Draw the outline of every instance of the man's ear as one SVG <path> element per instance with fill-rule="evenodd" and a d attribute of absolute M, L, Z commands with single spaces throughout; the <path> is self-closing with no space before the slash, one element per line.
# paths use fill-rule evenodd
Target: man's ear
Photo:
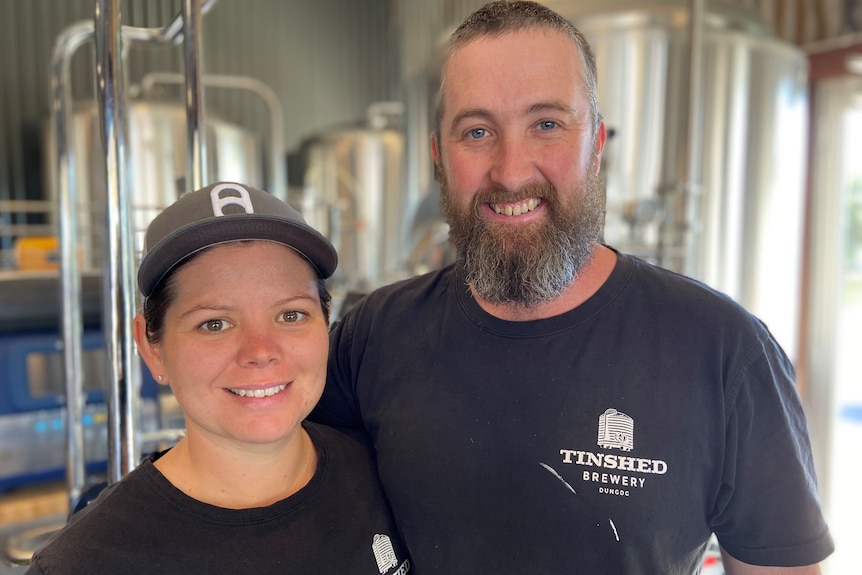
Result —
<path fill-rule="evenodd" d="M 434 177 L 436 181 L 440 180 L 439 176 L 440 170 L 440 156 L 439 143 L 436 134 L 432 133 L 430 137 L 430 145 L 432 156 L 434 163 Z"/>
<path fill-rule="evenodd" d="M 439 150 L 437 138 L 436 134 L 432 133 L 430 137 L 430 145 L 433 159 L 435 164 L 439 164 L 440 159 L 439 158 Z"/>
<path fill-rule="evenodd" d="M 601 158 L 603 150 L 607 140 L 607 136 L 606 127 L 604 121 L 601 121 L 597 130 L 595 138 L 595 148 L 596 152 L 595 157 L 595 165 L 594 169 L 596 174 L 599 172 L 601 165 Z"/>

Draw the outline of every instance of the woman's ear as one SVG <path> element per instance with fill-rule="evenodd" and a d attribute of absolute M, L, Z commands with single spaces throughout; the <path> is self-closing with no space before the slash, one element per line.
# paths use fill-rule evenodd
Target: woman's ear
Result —
<path fill-rule="evenodd" d="M 133 324 L 133 333 L 137 346 L 139 352 L 154 379 L 161 384 L 167 384 L 169 380 L 166 373 L 161 359 L 159 346 L 150 342 L 147 337 L 147 327 L 146 322 L 142 314 L 138 314 L 134 319 Z"/>

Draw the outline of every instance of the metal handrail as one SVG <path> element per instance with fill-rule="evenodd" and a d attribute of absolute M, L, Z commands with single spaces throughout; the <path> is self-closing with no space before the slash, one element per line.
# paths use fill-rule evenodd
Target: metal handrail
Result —
<path fill-rule="evenodd" d="M 80 496 L 85 482 L 82 415 L 83 409 L 81 280 L 77 257 L 78 231 L 74 152 L 69 143 L 71 98 L 69 87 L 70 59 L 81 46 L 95 38 L 101 124 L 105 146 L 108 189 L 108 253 L 104 258 L 104 314 L 107 324 L 104 329 L 109 361 L 109 482 L 120 480 L 136 463 L 134 432 L 136 389 L 132 378 L 140 366 L 133 360 L 134 352 L 129 323 L 135 311 L 132 249 L 126 177 L 125 128 L 122 84 L 122 42 L 167 43 L 185 42 L 187 70 L 190 61 L 199 62 L 200 15 L 209 11 L 218 0 L 186 0 L 182 13 L 170 25 L 160 28 L 141 28 L 121 25 L 119 0 L 98 0 L 94 20 L 75 23 L 60 34 L 55 42 L 52 58 L 52 124 L 56 132 L 56 164 L 58 177 L 61 277 L 62 334 L 67 406 L 67 480 L 71 510 Z M 196 134 L 190 141 L 187 155 L 197 174 L 205 175 L 205 155 L 202 120 L 188 121 Z M 187 117 L 202 118 L 202 102 L 187 102 Z M 190 88 L 200 94 L 199 86 L 191 83 Z"/>
<path fill-rule="evenodd" d="M 132 239 L 129 208 L 129 191 L 125 107 L 123 92 L 123 67 L 120 7 L 120 0 L 99 0 L 96 11 L 95 36 L 97 83 L 102 139 L 106 156 L 106 168 L 107 254 L 103 253 L 103 318 L 102 325 L 108 361 L 108 483 L 116 482 L 133 469 L 137 462 L 135 443 L 135 425 L 138 390 L 140 386 L 140 378 L 134 376 L 140 367 L 133 365 L 134 349 L 131 326 L 136 307 L 135 300 Z"/>
<path fill-rule="evenodd" d="M 187 130 L 187 151 L 185 191 L 190 192 L 203 187 L 207 176 L 205 110 L 204 95 L 201 82 L 201 57 L 200 44 L 201 12 L 198 6 L 200 0 L 183 0 L 183 17 L 185 22 L 184 47 L 186 87 L 185 91 Z"/>
<path fill-rule="evenodd" d="M 74 509 L 82 493 L 85 482 L 85 466 L 83 448 L 83 427 L 82 418 L 84 403 L 82 376 L 82 333 L 81 276 L 75 251 L 77 246 L 78 225 L 75 207 L 77 203 L 73 149 L 69 145 L 69 124 L 68 111 L 71 107 L 69 85 L 70 59 L 79 47 L 92 40 L 95 26 L 92 21 L 77 22 L 63 31 L 55 43 L 52 59 L 52 122 L 55 130 L 56 162 L 58 181 L 61 297 L 62 329 L 66 400 L 66 452 L 67 456 L 66 477 L 70 505 L 69 510 Z"/>
<path fill-rule="evenodd" d="M 144 43 L 171 43 L 177 45 L 184 41 L 184 19 L 181 13 L 168 25 L 162 28 L 147 28 L 127 26 L 122 27 L 123 40 L 127 40 Z M 200 14 L 206 14 L 216 4 L 217 0 L 204 0 L 200 7 Z"/>

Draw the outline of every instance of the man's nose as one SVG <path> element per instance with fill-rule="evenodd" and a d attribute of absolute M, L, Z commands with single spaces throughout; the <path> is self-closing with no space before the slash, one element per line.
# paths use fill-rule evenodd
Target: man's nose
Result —
<path fill-rule="evenodd" d="M 528 143 L 522 138 L 515 136 L 506 136 L 500 138 L 494 148 L 490 176 L 494 183 L 506 189 L 513 190 L 519 189 L 525 185 L 536 180 L 536 167 L 534 162 L 533 153 Z"/>

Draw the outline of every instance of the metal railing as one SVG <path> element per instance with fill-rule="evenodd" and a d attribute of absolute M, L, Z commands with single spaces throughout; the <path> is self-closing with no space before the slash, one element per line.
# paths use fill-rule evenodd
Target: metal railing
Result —
<path fill-rule="evenodd" d="M 123 26 L 119 0 L 97 0 L 94 21 L 78 22 L 65 29 L 55 41 L 52 59 L 52 123 L 56 132 L 56 154 L 54 159 L 58 174 L 63 354 L 67 411 L 67 482 L 71 509 L 75 508 L 85 485 L 82 414 L 83 410 L 81 277 L 76 255 L 79 234 L 76 210 L 78 200 L 75 179 L 74 151 L 70 145 L 70 119 L 71 101 L 69 75 L 70 59 L 81 46 L 94 40 L 96 49 L 97 97 L 99 101 L 101 134 L 106 155 L 107 213 L 104 223 L 108 248 L 103 255 L 103 330 L 108 361 L 108 483 L 118 481 L 137 464 L 139 445 L 136 435 L 137 404 L 140 386 L 140 364 L 135 360 L 131 323 L 135 310 L 134 256 L 129 218 L 130 208 L 122 53 L 125 43 L 183 43 L 186 77 L 187 156 L 187 189 L 203 187 L 206 173 L 205 109 L 201 87 L 201 18 L 217 0 L 184 0 L 181 14 L 164 28 L 143 28 Z"/>

